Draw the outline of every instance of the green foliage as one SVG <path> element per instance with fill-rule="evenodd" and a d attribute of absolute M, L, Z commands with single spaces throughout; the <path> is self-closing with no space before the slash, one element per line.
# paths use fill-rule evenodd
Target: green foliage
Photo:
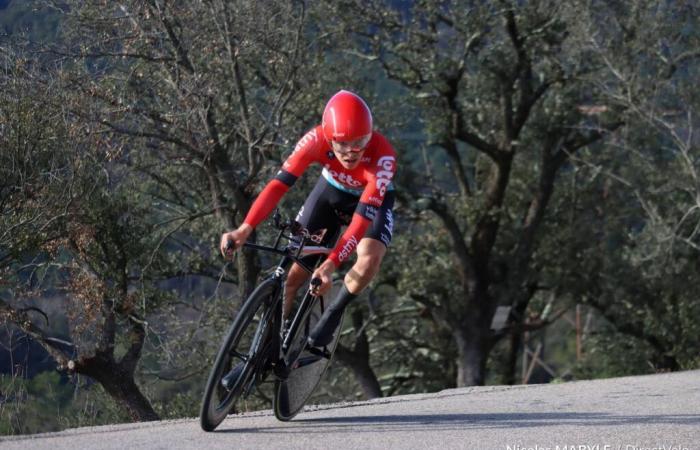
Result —
<path fill-rule="evenodd" d="M 608 327 L 586 341 L 586 351 L 582 360 L 574 366 L 572 374 L 578 379 L 589 379 L 615 377 L 652 373 L 656 370 L 649 362 L 653 357 L 653 350 L 644 342 L 626 335 L 615 332 L 614 328 Z"/>
<path fill-rule="evenodd" d="M 87 385 L 66 381 L 56 372 L 44 372 L 30 380 L 8 375 L 0 375 L 0 390 L 2 397 L 0 404 L 0 435 L 27 434 L 55 431 L 82 426 L 93 426 L 125 421 L 125 416 L 116 410 L 111 400 L 97 385 Z"/>

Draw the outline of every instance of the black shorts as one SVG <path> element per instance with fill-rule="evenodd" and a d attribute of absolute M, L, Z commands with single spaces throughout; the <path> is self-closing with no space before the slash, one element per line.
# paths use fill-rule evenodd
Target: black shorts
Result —
<path fill-rule="evenodd" d="M 326 245 L 332 244 L 339 237 L 342 226 L 350 224 L 353 213 L 357 212 L 367 218 L 374 217 L 370 226 L 364 236 L 380 241 L 387 247 L 391 241 L 393 229 L 393 214 L 392 209 L 394 205 L 395 195 L 393 191 L 388 191 L 380 208 L 376 210 L 367 205 L 359 203 L 359 196 L 341 190 L 332 186 L 325 178 L 321 177 L 297 214 L 296 220 L 313 234 L 321 230 L 327 229 L 321 244 Z"/>

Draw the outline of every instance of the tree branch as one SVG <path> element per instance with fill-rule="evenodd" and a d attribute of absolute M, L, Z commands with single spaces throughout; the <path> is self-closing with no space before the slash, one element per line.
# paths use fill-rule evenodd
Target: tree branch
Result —
<path fill-rule="evenodd" d="M 446 205 L 433 198 L 428 198 L 428 208 L 432 211 L 441 219 L 451 238 L 452 243 L 454 247 L 453 251 L 459 261 L 462 277 L 463 286 L 468 286 L 471 280 L 475 280 L 475 271 L 474 262 L 467 246 L 463 233 L 454 217 L 449 211 Z"/>
<path fill-rule="evenodd" d="M 26 311 L 17 310 L 2 300 L 0 300 L 0 318 L 2 322 L 14 324 L 16 326 L 26 334 L 32 338 L 46 350 L 61 367 L 68 368 L 72 355 L 66 353 L 64 349 L 66 345 L 65 341 L 48 336 L 43 330 L 33 323 Z"/>

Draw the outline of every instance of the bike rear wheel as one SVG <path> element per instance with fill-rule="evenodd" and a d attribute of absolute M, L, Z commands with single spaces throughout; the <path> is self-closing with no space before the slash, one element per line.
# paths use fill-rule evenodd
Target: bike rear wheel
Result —
<path fill-rule="evenodd" d="M 285 358 L 289 358 L 288 363 L 293 365 L 288 368 L 288 375 L 283 378 L 276 380 L 273 409 L 277 419 L 283 421 L 289 421 L 299 413 L 318 386 L 331 362 L 338 343 L 343 320 L 335 332 L 333 340 L 325 349 L 325 355 L 320 355 L 305 348 L 308 334 L 316 323 L 321 317 L 324 307 L 330 299 L 335 297 L 341 282 L 336 282 L 328 296 L 317 299 L 313 305 L 303 324 L 296 330 L 296 334 L 293 339 L 294 344 L 286 353 Z"/>
<path fill-rule="evenodd" d="M 203 396 L 200 414 L 200 424 L 203 430 L 212 431 L 220 424 L 234 407 L 237 400 L 251 392 L 258 373 L 262 370 L 272 345 L 272 337 L 274 321 L 274 300 L 279 293 L 279 283 L 271 278 L 262 282 L 247 299 L 228 331 L 221 345 L 210 373 Z M 222 378 L 234 367 L 239 364 L 243 365 L 237 380 L 232 381 L 230 389 L 226 389 L 221 382 Z"/>

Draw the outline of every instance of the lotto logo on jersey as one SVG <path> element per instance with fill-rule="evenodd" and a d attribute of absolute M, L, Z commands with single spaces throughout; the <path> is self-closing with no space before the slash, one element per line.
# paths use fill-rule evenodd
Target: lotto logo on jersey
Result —
<path fill-rule="evenodd" d="M 362 187 L 362 182 L 359 181 L 353 178 L 351 174 L 348 174 L 343 172 L 339 172 L 332 170 L 330 165 L 326 164 L 324 167 L 332 177 L 332 178 L 341 182 L 349 186 L 356 187 Z"/>
<path fill-rule="evenodd" d="M 387 186 L 391 183 L 395 168 L 395 158 L 392 156 L 384 156 L 378 160 L 377 165 L 381 168 L 376 174 L 377 178 L 376 183 L 377 188 L 382 196 L 386 193 Z"/>
<path fill-rule="evenodd" d="M 395 163 L 395 158 L 392 156 L 384 156 L 379 159 L 376 165 L 380 167 L 384 170 L 389 171 L 394 171 Z"/>

